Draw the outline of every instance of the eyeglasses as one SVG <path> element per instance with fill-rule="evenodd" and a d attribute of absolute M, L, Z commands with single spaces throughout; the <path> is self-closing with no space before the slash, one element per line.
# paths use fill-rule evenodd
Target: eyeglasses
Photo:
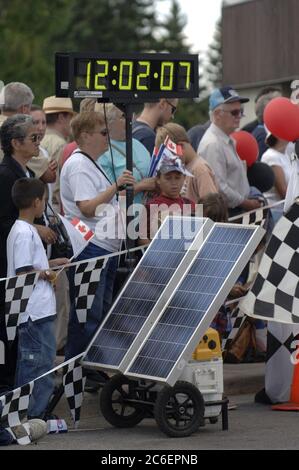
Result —
<path fill-rule="evenodd" d="M 224 112 L 230 113 L 233 117 L 243 117 L 244 115 L 244 111 L 241 107 L 241 109 L 228 110 L 222 109 L 223 113 Z"/>
<path fill-rule="evenodd" d="M 28 139 L 32 140 L 30 141 L 34 143 L 39 142 L 42 140 L 42 136 L 39 134 L 33 134 L 30 136 L 28 136 Z"/>
<path fill-rule="evenodd" d="M 166 99 L 165 98 L 166 103 L 171 107 L 171 114 L 174 115 L 177 109 L 178 108 L 171 103 L 171 102 Z"/>

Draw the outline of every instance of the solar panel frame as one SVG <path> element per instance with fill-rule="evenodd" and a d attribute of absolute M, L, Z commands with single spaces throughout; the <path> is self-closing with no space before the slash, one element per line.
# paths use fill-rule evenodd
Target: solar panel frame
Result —
<path fill-rule="evenodd" d="M 179 285 L 164 307 L 159 316 L 151 327 L 145 339 L 134 357 L 124 372 L 126 376 L 133 378 L 152 380 L 157 382 L 166 383 L 173 386 L 180 376 L 183 370 L 190 358 L 199 341 L 205 333 L 222 304 L 223 304 L 234 284 L 249 260 L 254 250 L 264 235 L 265 231 L 261 227 L 250 225 L 240 227 L 240 224 L 224 224 L 216 223 L 202 244 L 197 255 L 192 261 L 183 274 Z M 131 370 L 139 354 L 166 311 L 176 293 L 179 289 L 185 278 L 191 270 L 192 267 L 212 235 L 215 229 L 222 226 L 226 228 L 233 227 L 239 230 L 245 229 L 249 230 L 253 233 L 235 262 L 217 294 L 194 330 L 192 335 L 186 344 L 168 375 L 162 378 L 156 375 L 149 375 L 132 372 Z"/>
<path fill-rule="evenodd" d="M 165 228 L 170 219 L 181 221 L 185 219 L 202 222 L 200 229 L 194 238 L 175 270 L 172 276 L 161 293 L 156 303 L 148 315 L 140 330 L 122 358 L 117 364 L 110 364 L 88 360 L 88 354 L 92 347 L 102 348 L 100 344 L 92 346 L 99 334 L 104 328 L 126 289 L 129 285 L 138 269 L 142 265 L 143 257 L 139 262 L 115 300 L 105 319 L 96 332 L 87 348 L 82 361 L 82 364 L 87 367 L 124 372 L 127 368 L 132 359 L 143 343 L 149 329 L 160 314 L 176 286 L 180 281 L 182 273 L 185 272 L 191 261 L 196 255 L 200 246 L 207 235 L 213 227 L 213 222 L 209 219 L 194 217 L 185 217 L 174 216 L 166 218 L 149 246 L 145 255 L 150 252 L 151 248 Z"/>

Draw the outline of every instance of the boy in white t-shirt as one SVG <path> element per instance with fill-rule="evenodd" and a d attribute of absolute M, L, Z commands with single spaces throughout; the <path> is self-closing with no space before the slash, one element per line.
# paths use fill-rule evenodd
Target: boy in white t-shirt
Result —
<path fill-rule="evenodd" d="M 29 299 L 25 312 L 20 314 L 20 323 L 18 329 L 18 353 L 15 386 L 18 387 L 31 381 L 53 368 L 56 351 L 54 328 L 54 321 L 56 314 L 55 294 L 51 283 L 55 278 L 55 273 L 49 270 L 49 265 L 54 266 L 66 264 L 69 260 L 62 258 L 48 261 L 42 242 L 33 224 L 35 218 L 41 217 L 45 208 L 45 186 L 40 180 L 31 178 L 21 178 L 12 186 L 12 198 L 15 205 L 19 210 L 19 217 L 14 224 L 7 239 L 7 259 L 8 265 L 7 276 L 10 277 L 27 273 L 33 271 L 40 271 L 39 278 Z M 54 387 L 53 377 L 49 375 L 35 382 L 28 410 L 28 416 L 43 418 Z"/>

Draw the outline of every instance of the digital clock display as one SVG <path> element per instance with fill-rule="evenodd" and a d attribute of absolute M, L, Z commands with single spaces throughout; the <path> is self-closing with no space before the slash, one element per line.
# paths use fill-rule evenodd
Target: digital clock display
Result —
<path fill-rule="evenodd" d="M 64 54 L 56 54 L 56 96 L 65 96 L 68 89 L 67 96 L 74 97 L 90 97 L 105 98 L 115 101 L 125 99 L 133 101 L 137 101 L 162 97 L 198 97 L 198 57 L 194 55 L 152 54 L 111 54 L 104 53 L 96 55 Z"/>

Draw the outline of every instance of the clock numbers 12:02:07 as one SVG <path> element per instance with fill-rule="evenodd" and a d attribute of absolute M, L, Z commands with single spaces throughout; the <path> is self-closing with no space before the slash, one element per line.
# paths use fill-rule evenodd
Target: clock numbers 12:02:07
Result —
<path fill-rule="evenodd" d="M 123 60 L 111 66 L 109 60 L 95 60 L 96 73 L 92 74 L 92 61 L 87 62 L 86 67 L 85 85 L 87 89 L 102 90 L 108 90 L 108 80 L 111 80 L 112 86 L 116 86 L 119 90 L 124 90 L 149 91 L 149 81 L 157 81 L 158 89 L 162 91 L 172 91 L 174 88 L 174 78 L 176 74 L 180 79 L 181 87 L 186 91 L 190 89 L 191 62 L 185 61 L 174 62 L 172 61 L 161 61 L 153 63 L 145 60 L 138 60 L 136 67 L 138 72 L 136 75 L 136 83 L 134 79 L 134 65 L 136 62 L 131 60 Z"/>

